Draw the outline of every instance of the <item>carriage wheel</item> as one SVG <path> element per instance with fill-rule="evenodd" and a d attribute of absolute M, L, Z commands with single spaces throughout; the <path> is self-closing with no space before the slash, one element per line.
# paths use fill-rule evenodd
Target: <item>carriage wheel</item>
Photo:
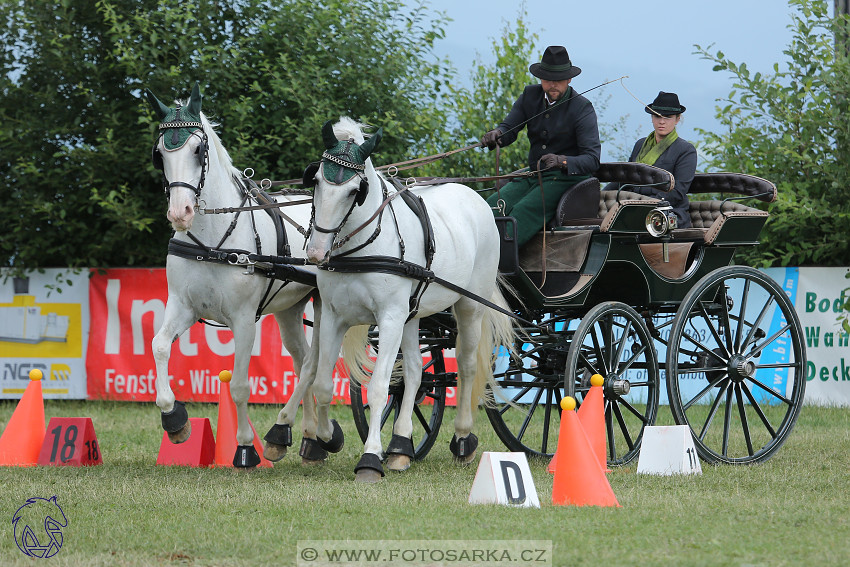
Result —
<path fill-rule="evenodd" d="M 431 359 L 423 367 L 422 379 L 413 413 L 413 423 L 414 459 L 419 460 L 425 457 L 436 441 L 442 421 L 446 400 L 446 371 L 443 350 L 440 346 L 423 347 L 423 354 L 430 353 Z M 349 387 L 353 417 L 361 441 L 365 442 L 368 435 L 370 412 L 369 403 L 364 404 L 361 385 L 350 382 Z M 400 379 L 390 384 L 388 399 L 381 420 L 382 433 L 392 414 L 393 418 L 387 431 L 390 435 L 399 411 L 404 391 L 404 382 Z"/>
<path fill-rule="evenodd" d="M 486 408 L 488 418 L 495 432 L 508 449 L 534 456 L 551 457 L 557 448 L 557 437 L 560 421 L 560 401 L 563 396 L 563 371 L 568 341 L 567 319 L 554 323 L 551 319 L 546 322 L 553 328 L 562 330 L 555 333 L 546 333 L 537 328 L 531 327 L 518 334 L 514 349 L 514 356 L 499 358 L 494 373 L 494 379 L 498 387 L 495 392 L 490 390 L 493 400 Z"/>
<path fill-rule="evenodd" d="M 573 336 L 566 362 L 565 391 L 580 402 L 589 391 L 591 375 L 600 374 L 604 379 L 603 390 L 608 464 L 614 466 L 627 464 L 638 455 L 644 427 L 653 424 L 657 414 L 659 399 L 659 377 L 657 356 L 653 340 L 643 319 L 631 306 L 617 302 L 606 302 L 595 306 L 582 319 Z"/>
<path fill-rule="evenodd" d="M 797 420 L 804 398 L 806 361 L 801 325 L 791 302 L 778 284 L 759 270 L 742 266 L 730 266 L 713 271 L 701 279 L 683 300 L 671 327 L 667 356 L 667 384 L 671 407 L 676 422 L 690 426 L 698 454 L 709 463 L 755 463 L 767 460 L 781 447 Z"/>

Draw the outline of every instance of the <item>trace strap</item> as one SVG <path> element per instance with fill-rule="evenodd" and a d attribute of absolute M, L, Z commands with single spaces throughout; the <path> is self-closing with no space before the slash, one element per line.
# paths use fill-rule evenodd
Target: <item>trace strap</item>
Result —
<path fill-rule="evenodd" d="M 500 306 L 487 299 L 435 275 L 433 271 L 414 263 L 387 256 L 363 256 L 354 258 L 340 258 L 332 257 L 328 264 L 317 266 L 321 269 L 344 273 L 380 272 L 418 279 L 427 283 L 435 283 L 454 291 L 501 313 L 509 316 L 527 326 L 541 328 L 538 324 L 531 322 Z"/>

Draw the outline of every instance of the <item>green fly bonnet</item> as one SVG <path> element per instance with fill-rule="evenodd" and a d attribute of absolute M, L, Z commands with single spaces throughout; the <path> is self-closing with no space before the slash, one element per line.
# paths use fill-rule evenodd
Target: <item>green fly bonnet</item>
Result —
<path fill-rule="evenodd" d="M 152 107 L 161 121 L 158 127 L 159 133 L 152 149 L 152 161 L 155 168 L 164 171 L 163 164 L 163 157 L 159 149 L 159 138 L 163 139 L 163 145 L 166 151 L 174 151 L 184 146 L 191 136 L 196 135 L 201 139 L 198 154 L 199 164 L 202 170 L 200 184 L 196 187 L 180 182 L 167 184 L 166 191 L 173 185 L 185 185 L 191 187 L 198 195 L 204 183 L 208 148 L 208 141 L 200 117 L 202 95 L 197 81 L 192 90 L 188 103 L 184 106 L 179 105 L 175 108 L 169 108 L 159 100 L 150 90 L 146 89 L 145 94 Z"/>
<path fill-rule="evenodd" d="M 146 90 L 145 94 L 161 121 L 158 129 L 163 132 L 163 141 L 166 150 L 176 150 L 183 146 L 192 134 L 197 130 L 203 128 L 200 119 L 201 102 L 202 98 L 198 83 L 196 82 L 191 93 L 189 101 L 185 107 L 181 106 L 170 108 L 166 106 L 156 98 L 150 90 Z"/>

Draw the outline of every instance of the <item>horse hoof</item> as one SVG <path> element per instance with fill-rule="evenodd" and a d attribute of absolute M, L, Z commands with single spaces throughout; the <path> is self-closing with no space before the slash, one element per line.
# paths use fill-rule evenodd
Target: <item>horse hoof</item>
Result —
<path fill-rule="evenodd" d="M 302 463 L 301 461 L 302 466 L 307 467 L 312 467 L 319 466 L 325 464 L 326 460 L 322 459 L 323 460 L 315 460 L 302 457 Z"/>
<path fill-rule="evenodd" d="M 168 437 L 170 442 L 174 444 L 179 444 L 184 442 L 190 438 L 191 434 L 191 422 L 187 421 L 185 425 L 179 430 L 175 432 L 167 432 Z"/>
<path fill-rule="evenodd" d="M 393 454 L 388 456 L 386 460 L 387 468 L 393 471 L 400 472 L 407 470 L 411 464 L 411 460 L 409 456 L 397 454 Z"/>
<path fill-rule="evenodd" d="M 232 467 L 233 474 L 248 474 L 252 473 L 256 471 L 258 467 L 256 466 L 252 466 L 248 467 Z"/>
<path fill-rule="evenodd" d="M 468 465 L 472 463 L 476 458 L 477 450 L 470 454 L 462 457 L 455 457 L 456 462 L 461 465 Z"/>
<path fill-rule="evenodd" d="M 380 472 L 370 469 L 362 469 L 356 472 L 355 482 L 359 483 L 368 484 L 372 484 L 380 482 L 383 476 Z"/>
<path fill-rule="evenodd" d="M 277 462 L 284 458 L 287 453 L 287 448 L 286 446 L 274 444 L 267 441 L 264 444 L 264 449 L 263 456 L 268 460 L 273 462 Z"/>

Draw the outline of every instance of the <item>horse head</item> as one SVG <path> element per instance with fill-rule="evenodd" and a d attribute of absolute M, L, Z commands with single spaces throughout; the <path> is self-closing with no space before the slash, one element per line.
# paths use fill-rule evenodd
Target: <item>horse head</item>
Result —
<path fill-rule="evenodd" d="M 205 180 L 209 150 L 208 137 L 202 125 L 201 110 L 201 95 L 199 85 L 196 81 L 186 106 L 179 104 L 173 108 L 164 105 L 150 90 L 146 90 L 146 97 L 161 121 L 158 127 L 158 135 L 152 151 L 153 166 L 163 172 L 165 190 L 169 201 L 167 217 L 175 230 L 186 231 L 191 228 L 196 206 Z"/>
<path fill-rule="evenodd" d="M 331 121 L 326 122 L 321 130 L 325 148 L 318 166 L 313 165 L 306 170 L 304 181 L 305 185 L 314 187 L 313 203 L 314 219 L 306 256 L 310 262 L 321 265 L 328 262 L 336 237 L 356 207 L 363 205 L 369 192 L 368 176 L 374 174 L 369 157 L 382 138 L 382 128 L 369 138 L 365 139 L 358 124 L 348 118 L 342 118 L 337 124 L 341 138 L 334 131 L 334 126 Z"/>

